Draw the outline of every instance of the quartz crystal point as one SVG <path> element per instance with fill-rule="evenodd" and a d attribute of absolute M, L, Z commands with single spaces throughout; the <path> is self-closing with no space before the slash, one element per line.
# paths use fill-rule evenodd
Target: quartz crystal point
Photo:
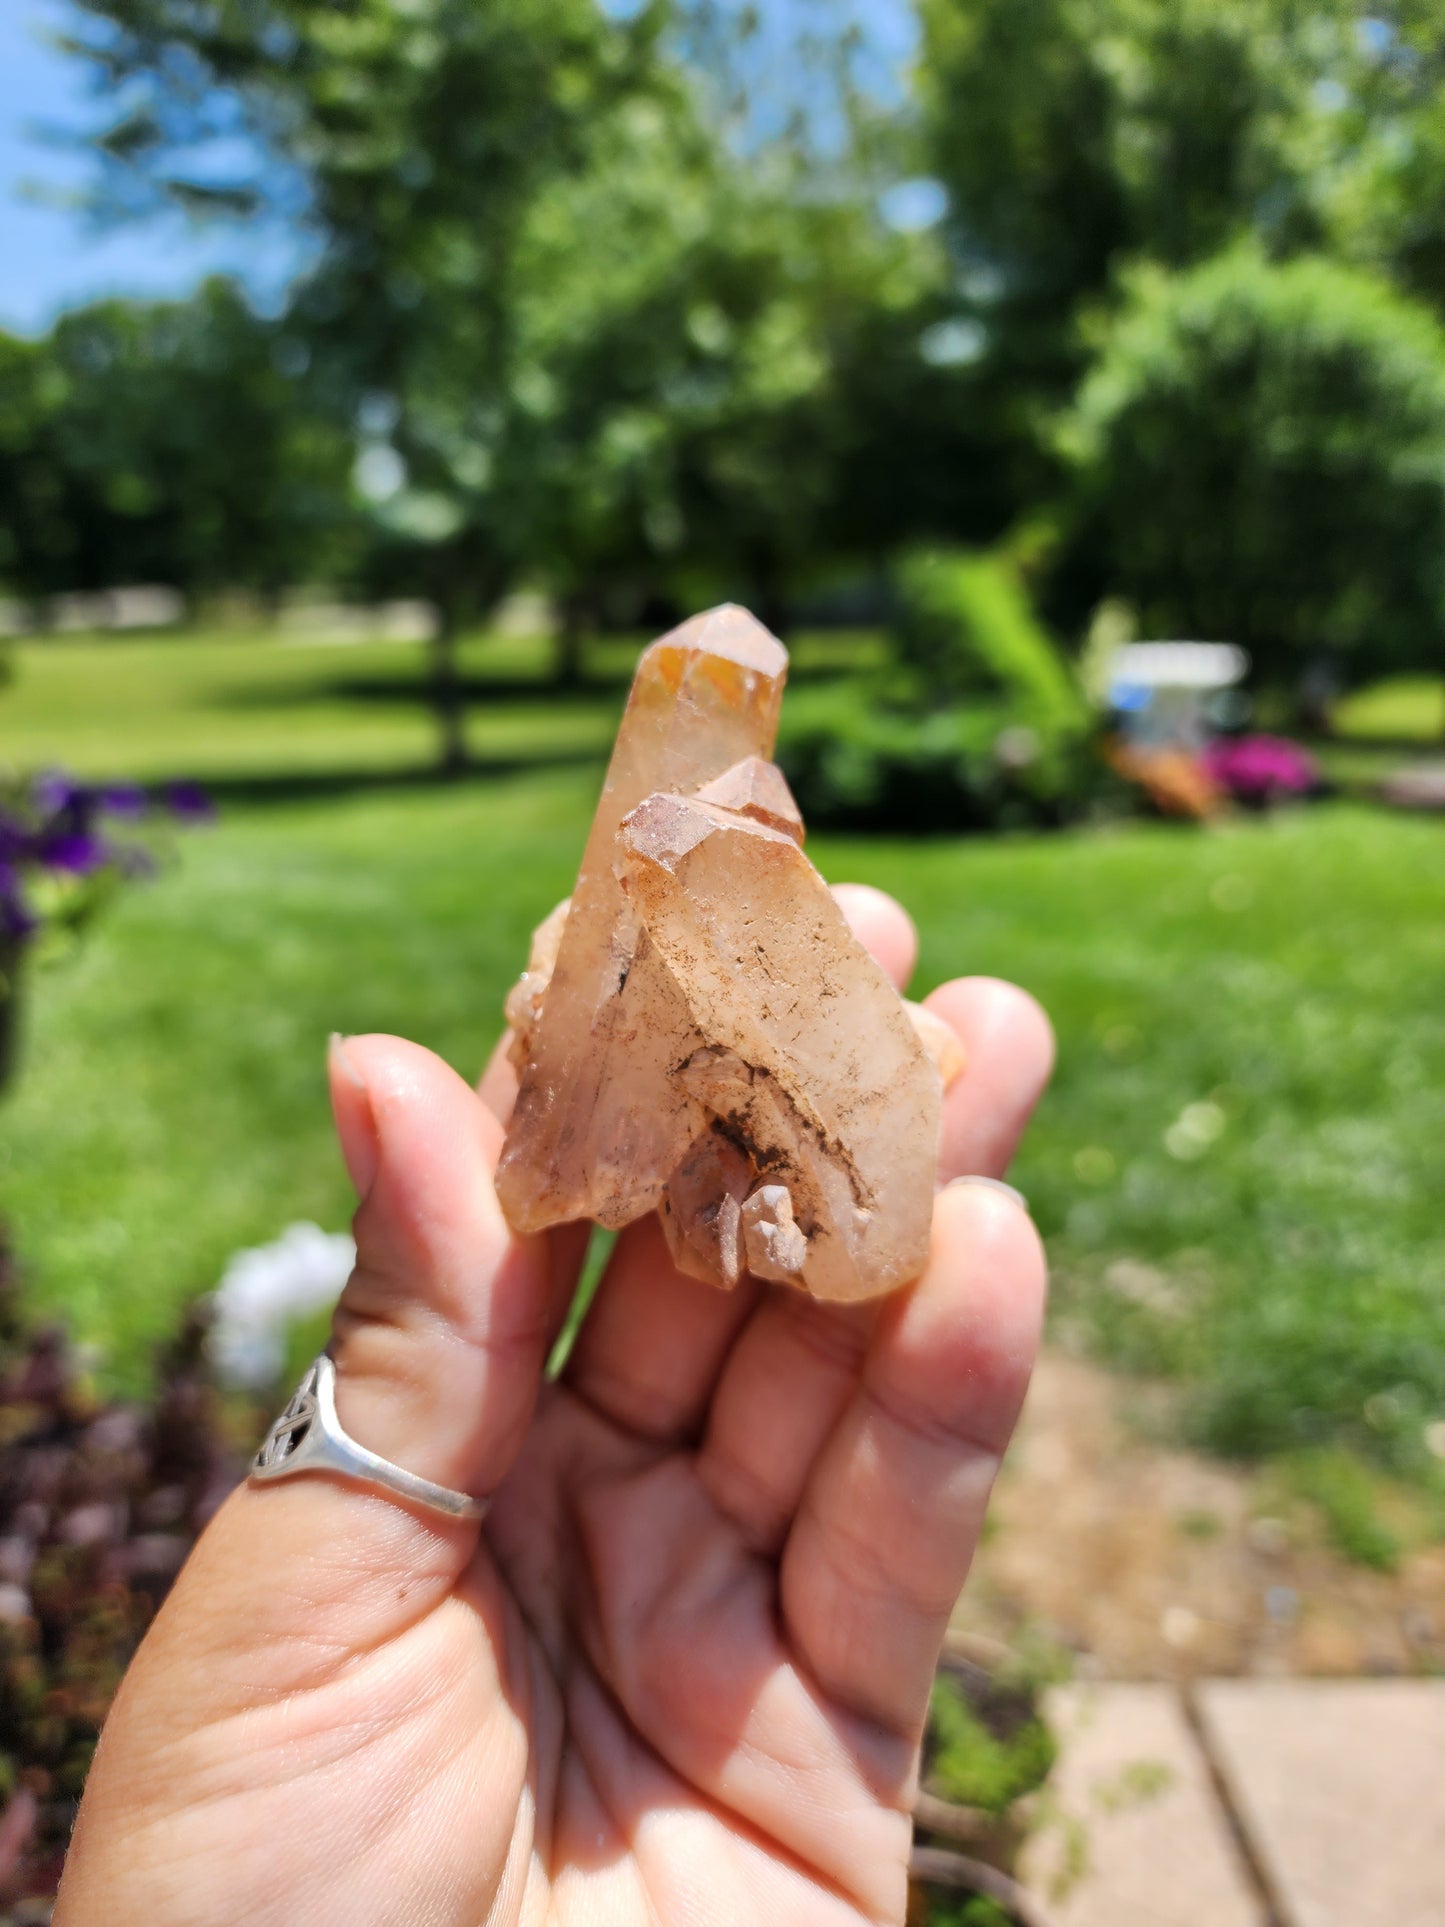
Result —
<path fill-rule="evenodd" d="M 803 823 L 782 775 L 770 762 L 787 654 L 745 611 L 727 606 L 694 619 L 647 649 L 640 663 L 572 898 L 539 927 L 526 972 L 507 1001 L 521 1088 L 497 1177 L 505 1214 L 521 1232 L 584 1217 L 615 1228 L 657 1208 L 676 1264 L 690 1274 L 729 1287 L 745 1272 L 838 1300 L 868 1298 L 914 1278 L 926 1261 L 943 1081 L 956 1067 L 956 1043 L 939 1021 L 906 1005 L 856 938 L 802 847 Z"/>
<path fill-rule="evenodd" d="M 615 874 L 617 832 L 623 818 L 652 792 L 693 791 L 750 758 L 771 755 L 788 661 L 782 646 L 744 610 L 726 605 L 694 618 L 650 646 L 639 662 L 550 974 L 532 1029 L 517 1102 L 498 1174 L 500 1199 L 514 1229 L 533 1232 L 556 1222 L 590 1217 L 614 1229 L 654 1207 L 687 1139 L 678 1142 L 677 1105 L 661 1102 L 679 1033 L 688 1031 L 685 1005 L 665 975 L 644 968 L 641 982 L 632 984 L 640 931 Z"/>

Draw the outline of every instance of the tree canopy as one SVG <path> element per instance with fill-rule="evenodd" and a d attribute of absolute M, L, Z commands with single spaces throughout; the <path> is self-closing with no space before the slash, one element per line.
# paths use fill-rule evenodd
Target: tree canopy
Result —
<path fill-rule="evenodd" d="M 318 388 L 287 355 L 288 342 L 255 315 L 230 284 L 213 279 L 187 301 L 148 304 L 108 301 L 63 317 L 43 342 L 0 337 L 0 579 L 29 595 L 95 589 L 130 582 L 164 582 L 193 593 L 233 588 L 272 590 L 343 562 L 351 439 L 347 422 L 317 405 Z"/>
<path fill-rule="evenodd" d="M 44 343 L 0 342 L 0 439 L 25 459 L 0 479 L 0 576 L 27 592 L 155 575 L 192 589 L 326 577 L 429 596 L 443 613 L 435 669 L 449 757 L 462 753 L 449 639 L 519 580 L 555 593 L 574 641 L 599 612 L 731 593 L 781 622 L 791 599 L 838 572 L 869 573 L 918 542 L 983 546 L 1024 522 L 1071 532 L 1036 579 L 1064 635 L 1078 637 L 1100 595 L 1137 594 L 1151 620 L 1237 633 L 1283 660 L 1306 649 L 1426 651 L 1436 590 L 1423 482 L 1434 388 L 1400 371 L 1436 365 L 1428 313 L 1445 300 L 1445 94 L 1436 57 L 1445 0 L 1370 11 L 1357 0 L 925 0 L 912 70 L 880 83 L 854 7 L 786 40 L 774 12 L 675 0 L 612 9 L 584 0 L 76 0 L 71 47 L 97 78 L 98 205 L 123 216 L 165 201 L 221 216 L 286 218 L 310 240 L 283 314 L 263 320 L 217 283 L 186 304 L 104 305 L 67 318 Z M 1332 542 L 1330 583 L 1308 585 L 1299 544 L 1344 512 L 1335 480 L 1348 437 L 1357 473 L 1375 432 L 1388 509 Z M 1149 465 L 1188 422 L 1203 432 L 1156 488 Z M 1279 437 L 1297 436 L 1300 473 L 1286 489 Z M 1186 494 L 1208 527 L 1235 531 L 1212 544 L 1179 506 Z"/>
<path fill-rule="evenodd" d="M 1388 665 L 1436 660 L 1445 598 L 1445 330 L 1416 303 L 1365 275 L 1314 256 L 1275 266 L 1244 247 L 1179 277 L 1142 271 L 1130 282 L 1124 312 L 1084 384 L 1066 432 L 1085 500 L 1082 542 L 1109 556 L 1110 584 L 1137 602 L 1149 633 L 1230 638 L 1248 645 L 1263 668 L 1287 672 L 1326 652 Z"/>

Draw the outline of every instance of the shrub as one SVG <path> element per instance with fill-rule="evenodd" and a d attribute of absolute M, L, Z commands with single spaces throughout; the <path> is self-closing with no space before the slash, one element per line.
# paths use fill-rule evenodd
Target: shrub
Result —
<path fill-rule="evenodd" d="M 1110 780 L 1090 747 L 1087 708 L 1066 664 L 1030 609 L 1024 587 L 1002 558 L 937 550 L 912 553 L 899 564 L 892 662 L 882 675 L 839 688 L 800 706 L 783 742 L 782 760 L 807 818 L 818 823 L 908 830 L 1005 828 L 1062 823 L 1077 815 L 1109 788 Z"/>
<path fill-rule="evenodd" d="M 1084 505 L 1077 546 L 1102 558 L 1110 589 L 1135 601 L 1147 632 L 1239 641 L 1266 675 L 1296 672 L 1324 652 L 1354 667 L 1436 665 L 1445 587 L 1445 332 L 1427 310 L 1367 275 L 1312 257 L 1278 265 L 1243 247 L 1181 275 L 1139 270 L 1064 428 L 1063 444 L 1074 463 Z"/>
<path fill-rule="evenodd" d="M 982 1707 L 972 1705 L 955 1680 L 942 1671 L 934 1683 L 929 1710 L 930 1767 L 933 1776 L 952 1801 L 995 1815 L 1004 1813 L 1016 1800 L 1040 1786 L 1053 1766 L 1057 1750 L 1055 1740 L 1035 1707 L 1031 1693 L 1019 1692 L 1011 1705 L 1005 1694 L 995 1691 Z"/>
<path fill-rule="evenodd" d="M 33 1909 L 53 1894 L 90 1757 L 120 1677 L 195 1538 L 243 1470 L 241 1440 L 231 1441 L 202 1359 L 205 1315 L 194 1313 L 161 1363 L 156 1398 L 149 1407 L 101 1403 L 57 1329 L 29 1330 L 18 1313 L 15 1270 L 0 1244 L 0 1433 L 6 1445 L 0 1467 L 0 1806 L 6 1809 L 6 1839 L 0 1857 L 0 1924 L 49 1916 Z"/>
<path fill-rule="evenodd" d="M 1037 1817 L 1027 1802 L 1049 1775 L 1058 1750 L 1041 1710 L 1044 1686 L 1068 1675 L 1062 1653 L 1035 1645 L 1032 1650 L 984 1664 L 955 1649 L 944 1651 L 933 1686 L 922 1749 L 909 1920 L 927 1920 L 931 1927 L 998 1927 L 1032 1918 L 1025 1895 L 1011 1876 L 1020 1847 Z"/>
<path fill-rule="evenodd" d="M 1377 1482 L 1359 1459 L 1342 1447 L 1325 1447 L 1296 1454 L 1286 1470 L 1295 1489 L 1319 1509 L 1334 1547 L 1346 1558 L 1377 1571 L 1392 1572 L 1398 1568 L 1403 1550 L 1400 1539 L 1379 1511 Z"/>
<path fill-rule="evenodd" d="M 928 699 L 982 695 L 1001 697 L 1032 722 L 1066 727 L 1083 723 L 1083 702 L 1073 677 L 1031 609 L 1023 584 L 1002 559 L 991 555 L 933 549 L 913 552 L 904 558 L 897 569 L 898 613 L 894 634 L 900 661 L 919 674 Z"/>

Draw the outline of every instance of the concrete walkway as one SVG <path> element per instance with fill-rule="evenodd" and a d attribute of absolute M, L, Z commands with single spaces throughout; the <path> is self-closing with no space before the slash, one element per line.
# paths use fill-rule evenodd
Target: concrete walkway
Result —
<path fill-rule="evenodd" d="M 1062 1747 L 1038 1829 L 1026 1849 L 1023 1877 L 1061 1927 L 1436 1927 L 1445 1922 L 1445 1680 L 1219 1681 L 1184 1688 L 1156 1684 L 1076 1686 L 1052 1694 L 1049 1713 Z"/>

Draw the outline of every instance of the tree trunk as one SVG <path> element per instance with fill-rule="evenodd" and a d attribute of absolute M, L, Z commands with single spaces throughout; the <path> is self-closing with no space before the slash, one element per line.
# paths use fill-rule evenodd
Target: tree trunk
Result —
<path fill-rule="evenodd" d="M 784 640 L 788 626 L 788 612 L 784 592 L 784 577 L 775 557 L 769 553 L 755 553 L 751 572 L 751 613 L 776 637 Z"/>
<path fill-rule="evenodd" d="M 583 680 L 583 653 L 590 626 L 590 611 L 585 597 L 576 593 L 563 596 L 560 600 L 554 674 L 559 686 L 573 688 L 579 687 Z"/>
<path fill-rule="evenodd" d="M 437 628 L 432 639 L 432 700 L 439 733 L 439 767 L 444 775 L 454 777 L 464 772 L 468 764 L 464 725 L 464 697 L 457 664 L 458 614 L 454 601 L 447 599 L 439 603 Z"/>

